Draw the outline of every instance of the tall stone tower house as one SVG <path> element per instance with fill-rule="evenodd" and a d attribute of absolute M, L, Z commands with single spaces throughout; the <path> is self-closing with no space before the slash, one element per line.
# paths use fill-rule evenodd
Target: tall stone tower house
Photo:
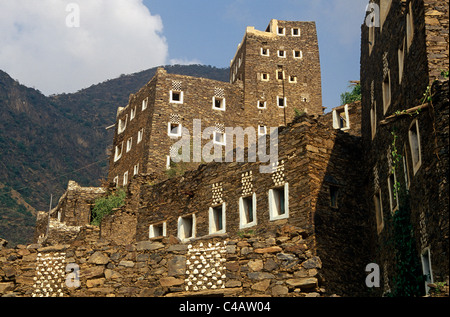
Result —
<path fill-rule="evenodd" d="M 314 22 L 295 22 L 272 20 L 265 31 L 259 31 L 249 26 L 231 62 L 230 83 L 188 76 L 169 74 L 160 67 L 153 78 L 135 94 L 130 95 L 128 106 L 118 109 L 108 180 L 124 187 L 133 176 L 139 173 L 155 173 L 160 177 L 164 177 L 164 171 L 171 166 L 170 156 L 171 146 L 179 140 L 183 131 L 187 131 L 191 136 L 194 132 L 194 120 L 201 120 L 201 128 L 214 127 L 210 137 L 202 140 L 201 145 L 213 140 L 214 144 L 223 146 L 226 140 L 225 127 L 253 127 L 258 137 L 270 133 L 270 127 L 284 126 L 294 118 L 296 113 L 322 114 L 320 65 L 317 36 Z M 191 153 L 190 157 L 191 161 L 199 161 L 192 156 L 197 154 Z"/>

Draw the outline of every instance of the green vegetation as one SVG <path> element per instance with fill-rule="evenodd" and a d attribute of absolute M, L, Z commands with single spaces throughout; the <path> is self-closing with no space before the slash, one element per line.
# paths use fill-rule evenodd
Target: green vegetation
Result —
<path fill-rule="evenodd" d="M 295 108 L 294 107 L 295 117 L 299 117 L 305 114 L 305 112 L 303 111 L 298 110 L 300 109 Z"/>
<path fill-rule="evenodd" d="M 350 103 L 361 100 L 361 87 L 359 83 L 360 82 L 351 82 L 351 85 L 350 83 L 349 87 L 353 87 L 351 91 L 342 93 L 340 96 L 341 105 L 347 104 Z"/>
<path fill-rule="evenodd" d="M 92 219 L 91 224 L 96 226 L 100 225 L 101 221 L 103 217 L 111 213 L 112 213 L 113 209 L 118 208 L 124 205 L 126 194 L 125 190 L 122 189 L 105 197 L 99 198 L 95 200 L 95 204 L 92 210 Z"/>

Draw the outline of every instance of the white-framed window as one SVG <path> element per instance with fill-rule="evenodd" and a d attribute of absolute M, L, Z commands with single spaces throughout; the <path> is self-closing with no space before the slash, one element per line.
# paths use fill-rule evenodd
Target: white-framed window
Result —
<path fill-rule="evenodd" d="M 260 54 L 262 55 L 260 56 L 270 56 L 270 52 L 268 48 L 261 48 Z"/>
<path fill-rule="evenodd" d="M 177 226 L 178 231 L 177 235 L 178 237 L 181 241 L 185 241 L 195 237 L 196 235 L 196 218 L 195 214 L 191 214 L 191 215 L 184 216 L 180 216 L 178 219 L 178 228 Z"/>
<path fill-rule="evenodd" d="M 269 75 L 268 73 L 261 73 L 260 76 L 260 80 L 263 81 L 269 81 L 270 76 Z"/>
<path fill-rule="evenodd" d="M 226 134 L 222 132 L 216 131 L 214 131 L 213 136 L 213 140 L 214 144 L 222 145 L 226 145 Z"/>
<path fill-rule="evenodd" d="M 404 66 L 405 48 L 405 39 L 402 40 L 399 50 L 398 48 L 398 58 L 399 76 L 399 84 L 401 84 L 403 75 Z"/>
<path fill-rule="evenodd" d="M 241 229 L 251 227 L 256 225 L 257 223 L 256 210 L 256 193 L 254 193 L 250 196 L 244 197 L 240 197 L 239 200 L 239 209 L 240 219 L 239 228 Z"/>
<path fill-rule="evenodd" d="M 387 114 L 386 113 L 391 103 L 391 86 L 390 75 L 390 71 L 389 69 L 384 79 L 383 80 L 382 86 L 383 102 L 383 114 Z"/>
<path fill-rule="evenodd" d="M 132 146 L 132 137 L 131 137 L 127 140 L 126 147 L 126 152 L 129 152 L 131 150 Z"/>
<path fill-rule="evenodd" d="M 266 101 L 262 101 L 260 100 L 258 101 L 257 102 L 257 108 L 260 109 L 266 109 Z"/>
<path fill-rule="evenodd" d="M 419 131 L 418 120 L 417 119 L 412 122 L 412 123 L 409 129 L 408 135 L 412 162 L 414 175 L 415 175 L 420 167 L 422 162 L 421 157 L 421 152 L 420 135 Z"/>
<path fill-rule="evenodd" d="M 139 172 L 139 163 L 135 165 L 134 164 L 133 172 L 133 176 L 138 174 Z"/>
<path fill-rule="evenodd" d="M 287 218 L 289 217 L 289 190 L 288 183 L 285 183 L 284 186 L 270 189 L 268 194 L 269 204 L 269 216 L 271 221 Z"/>
<path fill-rule="evenodd" d="M 114 162 L 118 161 L 121 158 L 123 150 L 123 143 L 122 141 L 120 145 L 116 145 L 115 148 Z"/>
<path fill-rule="evenodd" d="M 293 57 L 296 59 L 302 59 L 303 57 L 302 51 L 300 50 L 293 50 Z"/>
<path fill-rule="evenodd" d="M 134 119 L 136 114 L 136 107 L 135 107 L 131 109 L 130 112 L 130 121 Z"/>
<path fill-rule="evenodd" d="M 183 91 L 170 90 L 170 103 L 182 104 L 183 102 Z"/>
<path fill-rule="evenodd" d="M 209 208 L 209 234 L 221 233 L 225 233 L 226 229 L 226 215 L 225 213 L 226 207 L 225 203 L 222 203 L 222 204 L 212 207 Z"/>
<path fill-rule="evenodd" d="M 143 138 L 144 128 L 141 128 L 138 132 L 137 140 L 137 144 L 139 144 L 142 140 Z"/>
<path fill-rule="evenodd" d="M 277 106 L 281 108 L 287 107 L 286 106 L 286 99 L 287 99 L 286 97 L 278 96 L 277 97 Z"/>
<path fill-rule="evenodd" d="M 373 140 L 376 134 L 377 126 L 376 103 L 376 100 L 375 102 L 374 100 L 371 106 L 370 114 L 371 124 L 371 134 Z"/>
<path fill-rule="evenodd" d="M 277 27 L 277 35 L 284 36 L 285 34 L 285 28 L 283 27 Z"/>
<path fill-rule="evenodd" d="M 166 222 L 162 222 L 162 223 L 155 224 L 151 224 L 149 227 L 149 238 L 162 237 L 166 236 L 167 229 L 166 226 Z"/>
<path fill-rule="evenodd" d="M 171 159 L 170 155 L 167 155 L 166 158 L 166 168 L 167 170 L 171 168 Z"/>
<path fill-rule="evenodd" d="M 225 111 L 226 109 L 226 102 L 225 98 L 214 96 L 212 100 L 212 107 L 214 110 L 218 110 Z"/>
<path fill-rule="evenodd" d="M 379 235 L 384 226 L 383 213 L 381 191 L 379 188 L 375 193 L 373 197 L 373 201 L 374 203 L 376 220 L 377 228 L 377 232 Z"/>
<path fill-rule="evenodd" d="M 394 173 L 390 173 L 387 180 L 388 182 L 389 197 L 390 203 L 390 209 L 393 214 L 398 208 L 398 195 L 397 190 L 395 185 L 397 180 L 396 179 L 396 174 Z"/>
<path fill-rule="evenodd" d="M 409 52 L 409 49 L 412 43 L 414 35 L 414 23 L 412 7 L 412 1 L 409 2 L 409 8 L 406 17 L 406 35 L 407 49 Z"/>
<path fill-rule="evenodd" d="M 168 136 L 173 137 L 180 137 L 182 132 L 182 128 L 181 124 L 169 122 L 168 125 Z"/>
<path fill-rule="evenodd" d="M 286 51 L 284 50 L 279 50 L 277 51 L 278 53 L 278 57 L 282 58 L 286 58 Z"/>
<path fill-rule="evenodd" d="M 142 101 L 142 110 L 143 112 L 146 108 L 147 110 L 148 102 L 148 97 L 146 98 Z"/>
<path fill-rule="evenodd" d="M 258 134 L 259 136 L 263 136 L 267 134 L 267 127 L 264 125 L 258 125 Z"/>
<path fill-rule="evenodd" d="M 333 120 L 333 128 L 335 129 L 346 130 L 350 129 L 350 123 L 348 109 L 348 104 L 346 104 L 343 109 L 334 109 L 332 114 Z"/>
<path fill-rule="evenodd" d="M 292 28 L 291 31 L 291 35 L 294 36 L 299 37 L 300 35 L 300 28 Z"/>
<path fill-rule="evenodd" d="M 128 182 L 128 171 L 126 171 L 123 176 L 123 185 L 124 187 L 127 186 Z"/>
<path fill-rule="evenodd" d="M 289 77 L 289 83 L 297 83 L 297 76 L 291 75 Z"/>
<path fill-rule="evenodd" d="M 118 134 L 122 133 L 126 128 L 127 124 L 128 116 L 128 114 L 127 114 L 124 119 L 119 119 L 118 124 Z"/>
<path fill-rule="evenodd" d="M 117 177 L 114 177 L 113 182 L 116 186 L 117 188 L 119 185 L 119 176 L 115 176 Z"/>
<path fill-rule="evenodd" d="M 425 291 L 427 295 L 429 293 L 429 289 L 428 284 L 433 283 L 434 281 L 432 272 L 431 259 L 431 252 L 429 246 L 422 251 L 421 255 L 421 259 L 423 275 L 425 276 Z"/>
<path fill-rule="evenodd" d="M 285 75 L 284 71 L 279 69 L 279 70 L 276 71 L 276 76 L 277 80 L 284 80 L 285 76 Z"/>

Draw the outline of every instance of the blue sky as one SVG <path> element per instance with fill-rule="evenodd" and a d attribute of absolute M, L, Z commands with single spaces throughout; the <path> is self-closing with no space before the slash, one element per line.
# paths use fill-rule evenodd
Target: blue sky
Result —
<path fill-rule="evenodd" d="M 144 0 L 144 4 L 149 8 L 150 12 L 161 16 L 164 25 L 163 32 L 169 46 L 169 61 L 197 62 L 218 67 L 227 67 L 244 35 L 246 26 L 253 26 L 259 30 L 265 30 L 271 19 L 302 21 L 315 21 L 318 34 L 322 79 L 323 105 L 329 107 L 338 106 L 340 94 L 348 89 L 349 80 L 359 80 L 360 46 L 360 35 L 361 25 L 364 20 L 365 10 L 368 0 L 279 0 L 275 1 L 261 0 L 191 0 L 187 1 L 171 0 L 160 1 L 150 0 Z"/>
<path fill-rule="evenodd" d="M 227 67 L 244 35 L 247 26 L 253 26 L 259 30 L 265 30 L 271 19 L 299 21 L 315 21 L 317 27 L 321 65 L 323 105 L 329 108 L 339 106 L 340 94 L 348 89 L 349 80 L 359 80 L 360 32 L 368 0 L 151 0 L 0 0 L 0 68 L 22 84 L 38 89 L 46 95 L 75 92 L 106 80 L 148 69 L 157 66 L 172 64 L 203 64 L 221 68 Z"/>

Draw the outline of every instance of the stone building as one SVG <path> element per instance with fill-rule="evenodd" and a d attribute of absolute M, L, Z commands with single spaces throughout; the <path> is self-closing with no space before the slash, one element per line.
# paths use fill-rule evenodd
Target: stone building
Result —
<path fill-rule="evenodd" d="M 395 224 L 402 214 L 399 210 L 409 216 L 413 234 L 410 238 L 414 241 L 415 257 L 408 259 L 411 265 L 408 269 L 419 278 L 421 273 L 426 275 L 426 280 L 420 284 L 423 293 L 428 290 L 428 282 L 448 280 L 449 254 L 448 233 L 449 229 L 448 206 L 448 47 L 448 2 L 428 0 L 390 1 L 374 1 L 380 8 L 380 27 L 362 25 L 361 46 L 362 137 L 364 150 L 366 194 L 374 222 L 375 258 L 383 273 L 381 293 L 394 292 L 399 262 L 393 255 L 403 246 L 393 246 L 397 240 Z M 447 70 L 447 78 L 440 74 Z"/>
<path fill-rule="evenodd" d="M 226 127 L 246 129 L 252 127 L 256 136 L 268 134 L 271 128 L 285 125 L 293 119 L 296 113 L 322 114 L 320 67 L 317 36 L 314 22 L 296 22 L 272 20 L 266 31 L 258 31 L 251 27 L 247 28 L 244 38 L 231 62 L 230 83 L 226 83 L 202 78 L 169 74 L 160 68 L 150 82 L 136 93 L 131 95 L 127 106 L 118 110 L 108 180 L 120 186 L 127 185 L 132 176 L 139 173 L 157 173 L 159 179 L 165 179 L 165 170 L 170 168 L 171 146 L 187 132 L 191 137 L 198 135 L 201 143 L 197 146 L 194 141 L 190 162 L 200 163 L 202 158 L 197 156 L 200 149 L 210 140 L 221 149 L 226 142 Z M 202 123 L 200 132 L 194 126 L 194 119 Z M 204 128 L 212 128 L 209 134 Z"/>

